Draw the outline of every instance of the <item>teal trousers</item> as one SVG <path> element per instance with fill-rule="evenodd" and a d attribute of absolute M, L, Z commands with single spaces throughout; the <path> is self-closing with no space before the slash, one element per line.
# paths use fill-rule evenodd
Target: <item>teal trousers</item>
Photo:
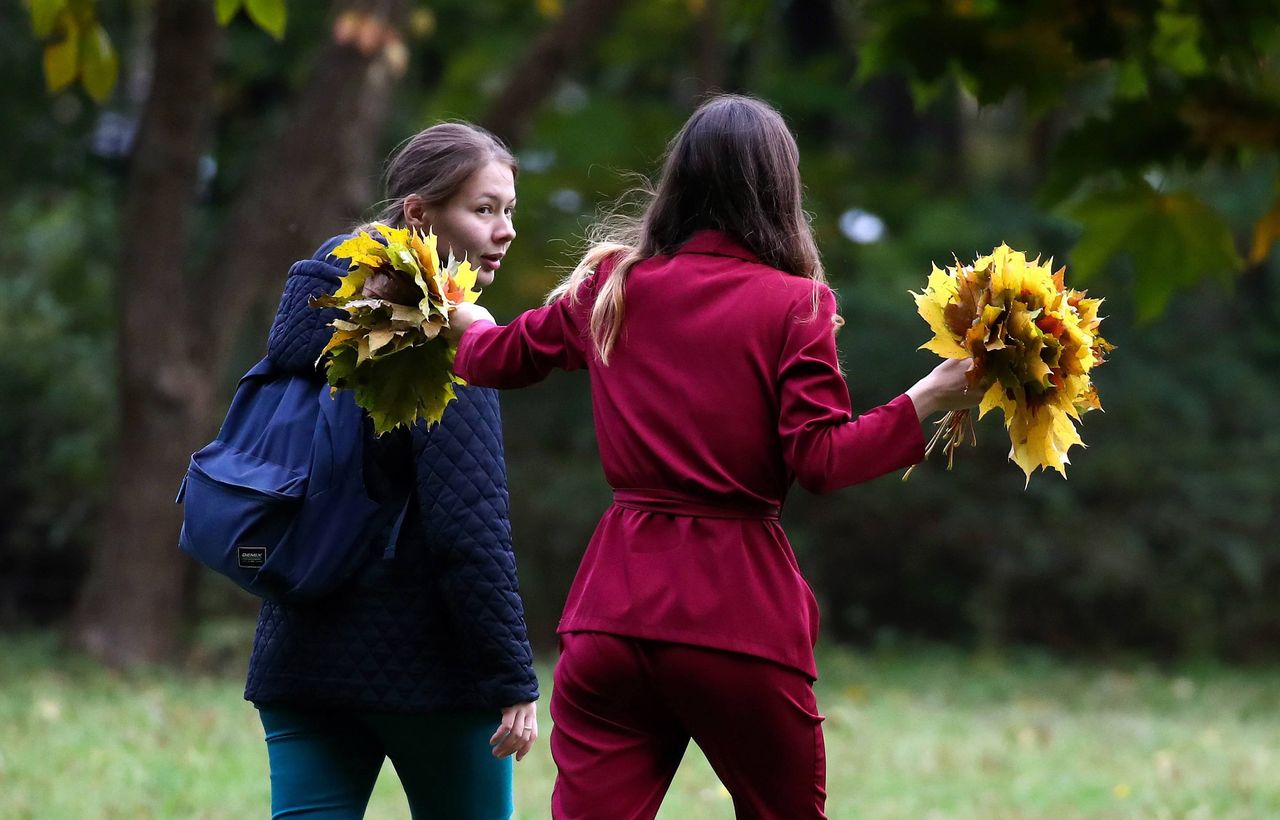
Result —
<path fill-rule="evenodd" d="M 509 820 L 513 811 L 512 758 L 498 760 L 492 756 L 489 740 L 500 720 L 499 712 L 408 715 L 331 711 L 311 711 L 262 705 L 258 710 L 264 728 L 269 758 L 273 817 L 318 820 L 356 820 L 362 818 L 385 758 L 390 759 L 404 788 L 413 820 Z"/>

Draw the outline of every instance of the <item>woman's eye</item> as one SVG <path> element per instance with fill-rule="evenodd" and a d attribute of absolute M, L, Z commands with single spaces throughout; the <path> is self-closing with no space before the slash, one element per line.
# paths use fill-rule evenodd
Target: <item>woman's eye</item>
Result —
<path fill-rule="evenodd" d="M 477 209 L 477 213 L 484 215 L 492 214 L 492 206 L 482 206 Z"/>

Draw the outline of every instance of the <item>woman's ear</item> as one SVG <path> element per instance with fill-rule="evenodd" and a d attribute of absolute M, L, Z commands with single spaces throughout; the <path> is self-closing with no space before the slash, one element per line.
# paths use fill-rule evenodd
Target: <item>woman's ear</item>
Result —
<path fill-rule="evenodd" d="M 432 210 L 420 196 L 415 194 L 405 197 L 402 207 L 405 225 L 425 231 L 429 229 L 433 220 Z"/>

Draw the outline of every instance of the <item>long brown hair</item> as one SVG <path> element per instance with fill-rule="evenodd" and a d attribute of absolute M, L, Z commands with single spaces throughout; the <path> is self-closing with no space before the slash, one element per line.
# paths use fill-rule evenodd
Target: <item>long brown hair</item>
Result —
<path fill-rule="evenodd" d="M 404 227 L 403 205 L 406 198 L 415 194 L 429 205 L 442 204 L 452 197 L 472 174 L 491 161 L 498 161 L 510 166 L 514 177 L 518 170 L 516 160 L 504 143 L 484 128 L 465 122 L 445 122 L 426 128 L 405 141 L 388 163 L 383 179 L 386 198 L 374 220 L 395 227 Z"/>
<path fill-rule="evenodd" d="M 757 256 L 762 263 L 791 274 L 825 282 L 825 276 L 807 216 L 803 209 L 798 147 L 782 116 L 766 102 L 746 96 L 725 94 L 702 103 L 668 145 L 657 188 L 640 192 L 650 201 L 637 217 L 615 212 L 589 231 L 590 248 L 575 269 L 548 297 L 548 303 L 565 297 L 576 301 L 580 287 L 602 260 L 617 255 L 614 269 L 599 289 L 589 323 L 594 347 L 605 365 L 622 329 L 626 275 L 635 264 L 653 256 L 673 253 L 698 229 L 716 229 L 729 234 Z"/>

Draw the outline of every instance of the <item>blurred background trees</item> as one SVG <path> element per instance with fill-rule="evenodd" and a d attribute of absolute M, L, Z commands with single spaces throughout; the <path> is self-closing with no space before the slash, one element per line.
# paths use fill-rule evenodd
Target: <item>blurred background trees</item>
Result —
<path fill-rule="evenodd" d="M 365 215 L 378 197 L 379 162 L 401 140 L 437 119 L 459 117 L 485 123 L 514 144 L 522 163 L 517 241 L 487 302 L 501 318 L 536 302 L 572 262 L 590 217 L 632 185 L 628 171 L 652 172 L 666 141 L 708 89 L 753 92 L 780 107 L 798 136 L 813 223 L 848 324 L 840 339 L 857 408 L 888 400 L 933 363 L 917 346 L 928 337 L 905 291 L 920 286 L 931 262 L 962 258 L 1003 241 L 1065 261 L 1069 279 L 1108 297 L 1105 333 L 1119 348 L 1097 377 L 1106 414 L 1090 414 L 1070 481 L 1038 475 L 1025 492 L 992 420 L 948 474 L 938 464 L 822 499 L 795 492 L 783 517 L 824 609 L 824 638 L 872 643 L 919 638 L 974 644 L 1033 642 L 1064 651 L 1275 657 L 1280 628 L 1280 432 L 1268 422 L 1280 397 L 1276 235 L 1280 230 L 1280 18 L 1271 2 L 1103 2 L 677 0 L 631 3 L 585 0 L 289 3 L 280 41 L 257 12 L 218 25 L 214 0 L 97 1 L 90 6 L 119 55 L 119 79 L 97 104 L 92 81 L 47 95 L 44 49 L 64 42 L 56 30 L 39 40 L 20 11 L 0 12 L 0 63 L 7 79 L 9 127 L 0 132 L 0 252 L 7 320 L 0 324 L 0 446 L 7 514 L 0 519 L 0 628 L 66 623 L 75 643 L 119 664 L 164 657 L 179 647 L 184 624 L 253 606 L 213 578 L 195 574 L 175 548 L 178 509 L 170 503 L 187 454 L 212 435 L 238 375 L 257 358 L 288 263 Z M 595 462 L 586 379 L 565 375 L 504 398 L 516 542 L 533 635 L 549 645 L 573 567 L 609 495 Z"/>

